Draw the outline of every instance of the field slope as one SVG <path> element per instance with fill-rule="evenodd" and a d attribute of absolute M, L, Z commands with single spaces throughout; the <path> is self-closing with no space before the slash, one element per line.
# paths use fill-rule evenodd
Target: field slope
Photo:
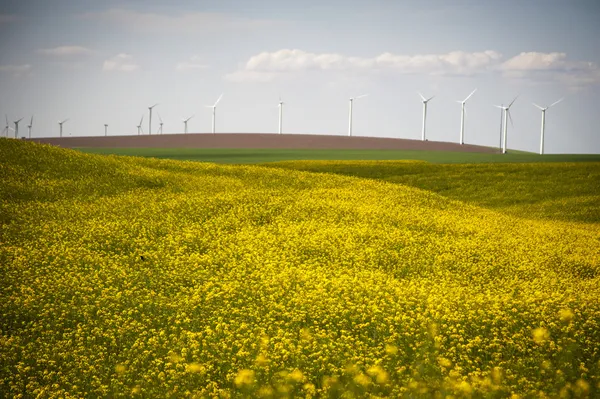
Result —
<path fill-rule="evenodd" d="M 600 229 L 600 162 L 503 163 L 497 164 L 484 163 L 464 164 L 437 164 L 426 162 L 384 161 L 288 161 L 267 163 L 263 166 L 284 169 L 336 174 L 371 179 L 415 187 L 434 192 L 449 198 L 508 213 L 518 217 L 538 219 L 571 221 L 594 225 L 590 227 Z"/>
<path fill-rule="evenodd" d="M 338 397 L 344 392 L 383 397 L 557 397 L 596 397 L 600 380 L 600 243 L 598 231 L 578 222 L 526 219 L 455 200 L 421 189 L 375 179 L 256 166 L 242 166 L 94 155 L 21 141 L 0 139 L 0 392 L 9 397 Z"/>

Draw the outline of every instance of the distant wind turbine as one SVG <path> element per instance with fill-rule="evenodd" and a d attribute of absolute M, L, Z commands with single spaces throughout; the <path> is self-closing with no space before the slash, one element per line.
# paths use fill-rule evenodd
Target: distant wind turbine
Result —
<path fill-rule="evenodd" d="M 465 104 L 470 97 L 475 93 L 477 89 L 475 89 L 462 101 L 459 100 L 456 102 L 461 103 L 461 121 L 460 136 L 460 140 L 459 142 L 461 145 L 464 144 L 464 126 L 465 108 Z"/>
<path fill-rule="evenodd" d="M 159 113 L 156 114 L 158 114 L 159 122 L 160 122 L 159 124 L 159 128 L 157 132 L 157 134 L 161 134 L 162 136 L 163 132 L 163 122 L 161 117 Z"/>
<path fill-rule="evenodd" d="M 278 133 L 281 134 L 282 134 L 282 115 L 283 105 L 285 104 L 281 99 L 281 97 L 279 97 L 279 105 L 278 103 L 279 111 L 279 125 Z"/>
<path fill-rule="evenodd" d="M 423 106 L 423 113 L 422 134 L 422 141 L 426 141 L 426 124 L 427 106 L 428 102 L 434 98 L 436 96 L 433 96 L 427 99 L 420 93 L 418 93 L 422 100 Z"/>
<path fill-rule="evenodd" d="M 31 139 L 31 133 L 33 121 L 34 116 L 32 115 L 31 119 L 30 120 L 30 124 L 26 127 L 28 127 L 28 138 Z"/>
<path fill-rule="evenodd" d="M 142 115 L 139 125 L 137 127 L 138 131 L 138 135 L 143 134 L 142 124 L 143 122 L 144 115 Z"/>
<path fill-rule="evenodd" d="M 354 100 L 362 98 L 368 96 L 368 94 L 365 94 L 355 97 L 349 99 L 349 128 L 348 135 L 351 136 L 352 136 L 353 108 L 353 102 Z"/>
<path fill-rule="evenodd" d="M 507 107 L 501 106 L 496 105 L 496 107 L 500 108 L 503 110 L 504 114 L 504 130 L 503 134 L 502 153 L 506 153 L 507 143 L 507 128 L 508 118 L 510 118 L 511 126 L 513 125 L 512 117 L 510 113 L 510 108 L 514 102 L 515 102 L 518 97 L 518 96 L 513 99 L 513 100 Z"/>
<path fill-rule="evenodd" d="M 18 127 L 19 123 L 23 118 L 23 117 L 13 122 L 15 126 L 14 130 L 15 134 L 15 138 L 18 138 L 18 129 L 19 131 Z"/>
<path fill-rule="evenodd" d="M 186 119 L 182 119 L 182 120 L 184 124 L 184 133 L 187 134 L 188 132 L 188 126 L 187 124 L 189 120 L 195 116 L 194 114 Z M 214 131 L 213 132 L 214 134 Z"/>
<path fill-rule="evenodd" d="M 107 132 L 108 124 L 104 124 L 105 130 L 104 128 L 105 132 L 105 136 L 107 136 Z"/>
<path fill-rule="evenodd" d="M 149 107 L 148 106 L 149 112 L 149 135 L 151 135 L 151 131 L 152 131 L 151 127 L 152 121 L 152 111 L 154 107 L 158 105 L 158 103 L 153 105 Z"/>
<path fill-rule="evenodd" d="M 7 115 L 5 115 L 6 123 L 5 130 L 4 128 L 3 135 L 4 133 L 7 139 L 9 136 L 9 132 L 10 130 L 14 131 L 15 130 L 11 127 L 10 127 Z"/>
<path fill-rule="evenodd" d="M 540 155 L 543 155 L 544 151 L 544 144 L 545 122 L 545 116 L 546 110 L 555 105 L 561 102 L 564 98 L 561 98 L 561 99 L 544 108 L 534 103 L 532 104 L 542 111 L 541 132 L 540 151 Z"/>
<path fill-rule="evenodd" d="M 61 138 L 63 134 L 63 124 L 65 123 L 70 119 L 68 118 L 66 119 L 58 122 L 59 126 L 59 132 Z"/>
<path fill-rule="evenodd" d="M 7 115 L 5 115 L 6 121 L 6 125 L 4 129 L 3 130 L 2 135 L 5 135 L 6 138 L 8 138 L 8 136 L 10 128 Z"/>
<path fill-rule="evenodd" d="M 503 127 L 503 112 L 504 112 L 503 108 L 503 104 L 502 103 L 500 107 L 501 109 L 500 127 L 500 134 L 499 148 L 502 148 Z"/>
<path fill-rule="evenodd" d="M 212 132 L 214 135 L 215 131 L 215 115 L 216 107 L 219 102 L 223 96 L 223 94 L 221 94 L 215 103 L 211 106 L 205 106 L 208 108 L 212 108 Z"/>

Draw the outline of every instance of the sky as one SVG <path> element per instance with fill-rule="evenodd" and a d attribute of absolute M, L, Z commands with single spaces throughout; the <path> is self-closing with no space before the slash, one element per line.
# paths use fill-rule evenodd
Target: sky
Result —
<path fill-rule="evenodd" d="M 143 134 L 148 134 L 148 107 L 158 102 L 153 112 L 152 134 L 156 134 L 162 118 L 164 134 L 184 132 L 183 118 L 193 116 L 188 123 L 189 134 L 211 132 L 211 105 L 224 94 L 216 109 L 216 133 L 278 133 L 279 97 L 283 102 L 283 133 L 348 135 L 349 98 L 369 94 L 353 102 L 353 135 L 421 139 L 423 105 L 419 93 L 432 98 L 427 107 L 427 139 L 457 143 L 460 137 L 461 101 L 477 88 L 466 104 L 464 140 L 469 144 L 499 147 L 501 110 L 493 106 L 507 104 L 518 96 L 511 108 L 507 139 L 508 149 L 539 152 L 542 113 L 532 102 L 544 107 L 565 98 L 546 112 L 545 153 L 600 153 L 600 4 L 597 0 L 413 1 L 387 0 L 353 1 L 222 0 L 218 1 L 96 0 L 0 0 L 0 114 L 11 122 L 22 117 L 18 136 L 26 136 L 33 115 L 32 137 L 58 137 L 58 121 L 70 118 L 63 126 L 64 136 L 100 136 L 108 123 L 108 135 L 135 135 L 143 115 Z"/>

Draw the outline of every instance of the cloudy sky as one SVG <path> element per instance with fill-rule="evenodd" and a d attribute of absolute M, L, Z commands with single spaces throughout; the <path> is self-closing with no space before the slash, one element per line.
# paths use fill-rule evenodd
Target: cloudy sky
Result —
<path fill-rule="evenodd" d="M 420 139 L 423 106 L 417 92 L 436 97 L 429 103 L 427 133 L 429 140 L 458 141 L 460 130 L 460 103 L 476 87 L 477 91 L 467 103 L 465 142 L 498 147 L 500 136 L 500 111 L 493 104 L 506 104 L 519 95 L 511 110 L 514 126 L 508 125 L 508 148 L 537 152 L 539 146 L 541 113 L 531 102 L 546 106 L 561 98 L 565 100 L 547 111 L 546 146 L 547 153 L 600 153 L 600 3 L 596 0 L 415 1 L 237 0 L 204 1 L 110 0 L 100 1 L 32 0 L 0 1 L 0 113 L 11 121 L 24 116 L 19 135 L 24 135 L 33 113 L 33 136 L 58 136 L 58 120 L 70 118 L 64 126 L 64 135 L 103 135 L 106 122 L 109 135 L 135 134 L 144 113 L 143 132 L 148 133 L 148 107 L 156 102 L 152 130 L 156 133 L 160 114 L 165 134 L 183 131 L 182 119 L 195 115 L 189 122 L 189 132 L 210 132 L 211 125 L 210 105 L 224 92 L 217 109 L 217 132 L 277 132 L 279 95 L 284 104 L 284 133 L 348 134 L 348 98 L 369 93 L 354 103 L 354 135 Z"/>

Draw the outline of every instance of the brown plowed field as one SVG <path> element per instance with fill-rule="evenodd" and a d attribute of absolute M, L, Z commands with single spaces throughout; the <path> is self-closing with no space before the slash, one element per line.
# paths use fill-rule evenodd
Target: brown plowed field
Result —
<path fill-rule="evenodd" d="M 453 151 L 464 152 L 498 153 L 498 149 L 474 145 L 440 142 L 390 138 L 334 136 L 298 134 L 252 134 L 230 133 L 219 133 L 215 134 L 175 134 L 130 136 L 41 138 L 31 139 L 32 141 L 70 148 L 83 147 L 140 148 L 223 148 L 276 149 L 310 149 L 399 150 Z"/>

